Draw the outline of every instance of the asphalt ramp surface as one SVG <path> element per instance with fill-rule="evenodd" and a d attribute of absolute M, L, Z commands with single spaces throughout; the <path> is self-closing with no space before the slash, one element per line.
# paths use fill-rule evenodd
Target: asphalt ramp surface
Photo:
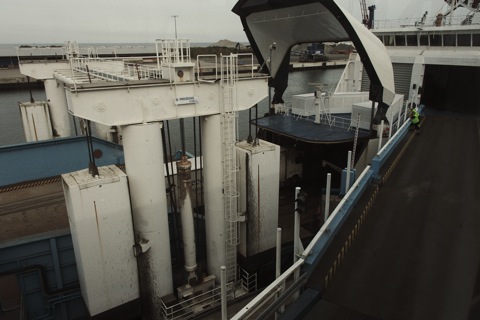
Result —
<path fill-rule="evenodd" d="M 426 109 L 427 115 L 421 126 L 421 134 L 417 136 L 412 131 L 405 139 L 412 139 L 388 180 L 381 186 L 374 206 L 355 241 L 327 288 L 322 292 L 322 300 L 316 304 L 305 319 L 337 320 L 342 319 L 424 320 L 428 319 L 447 320 L 477 319 L 480 296 L 480 184 L 480 117 Z M 312 281 L 311 286 L 319 285 Z"/>

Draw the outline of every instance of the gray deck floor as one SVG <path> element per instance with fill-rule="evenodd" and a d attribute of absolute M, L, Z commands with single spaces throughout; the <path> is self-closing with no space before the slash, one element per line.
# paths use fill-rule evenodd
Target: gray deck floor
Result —
<path fill-rule="evenodd" d="M 329 143 L 338 143 L 350 141 L 353 141 L 355 137 L 355 128 L 348 129 L 348 125 L 350 122 L 350 114 L 342 114 L 334 115 L 338 118 L 336 121 L 338 125 L 342 119 L 344 127 L 334 126 L 321 123 L 315 123 L 312 119 L 308 119 L 292 115 L 276 114 L 270 116 L 258 119 L 258 126 L 268 131 L 271 131 L 292 138 L 310 143 L 320 143 L 324 144 Z M 369 137 L 369 132 L 366 130 L 359 130 L 359 138 L 364 138 Z M 251 124 L 256 124 L 253 120 Z"/>

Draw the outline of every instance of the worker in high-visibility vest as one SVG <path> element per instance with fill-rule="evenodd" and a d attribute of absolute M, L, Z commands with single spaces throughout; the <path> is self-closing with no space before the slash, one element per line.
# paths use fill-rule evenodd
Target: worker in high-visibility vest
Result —
<path fill-rule="evenodd" d="M 414 127 L 417 135 L 420 134 L 420 123 L 419 114 L 415 106 L 409 106 L 411 123 L 411 127 Z"/>

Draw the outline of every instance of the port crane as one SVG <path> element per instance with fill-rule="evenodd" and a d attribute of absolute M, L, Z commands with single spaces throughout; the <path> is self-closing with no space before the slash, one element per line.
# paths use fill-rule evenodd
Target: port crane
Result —
<path fill-rule="evenodd" d="M 359 0 L 360 2 L 360 6 L 362 17 L 362 22 L 368 29 L 372 29 L 373 27 L 374 15 L 374 11 L 376 8 L 375 4 L 368 7 L 367 8 L 366 0 Z"/>

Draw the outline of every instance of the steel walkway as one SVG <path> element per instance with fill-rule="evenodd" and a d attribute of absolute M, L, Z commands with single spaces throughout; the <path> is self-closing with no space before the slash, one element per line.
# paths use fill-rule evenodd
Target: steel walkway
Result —
<path fill-rule="evenodd" d="M 322 292 L 322 298 L 303 319 L 335 320 L 339 319 L 438 320 L 478 319 L 478 309 L 471 306 L 479 301 L 480 230 L 480 117 L 428 110 L 427 117 L 423 123 L 420 136 L 409 135 L 410 142 L 391 175 L 378 189 L 378 196 L 368 216 L 351 246 L 326 287 L 324 278 L 333 261 L 328 259 L 315 270 L 306 287 Z M 338 251 L 330 254 L 335 256 Z M 359 211 L 364 209 L 359 205 Z"/>

